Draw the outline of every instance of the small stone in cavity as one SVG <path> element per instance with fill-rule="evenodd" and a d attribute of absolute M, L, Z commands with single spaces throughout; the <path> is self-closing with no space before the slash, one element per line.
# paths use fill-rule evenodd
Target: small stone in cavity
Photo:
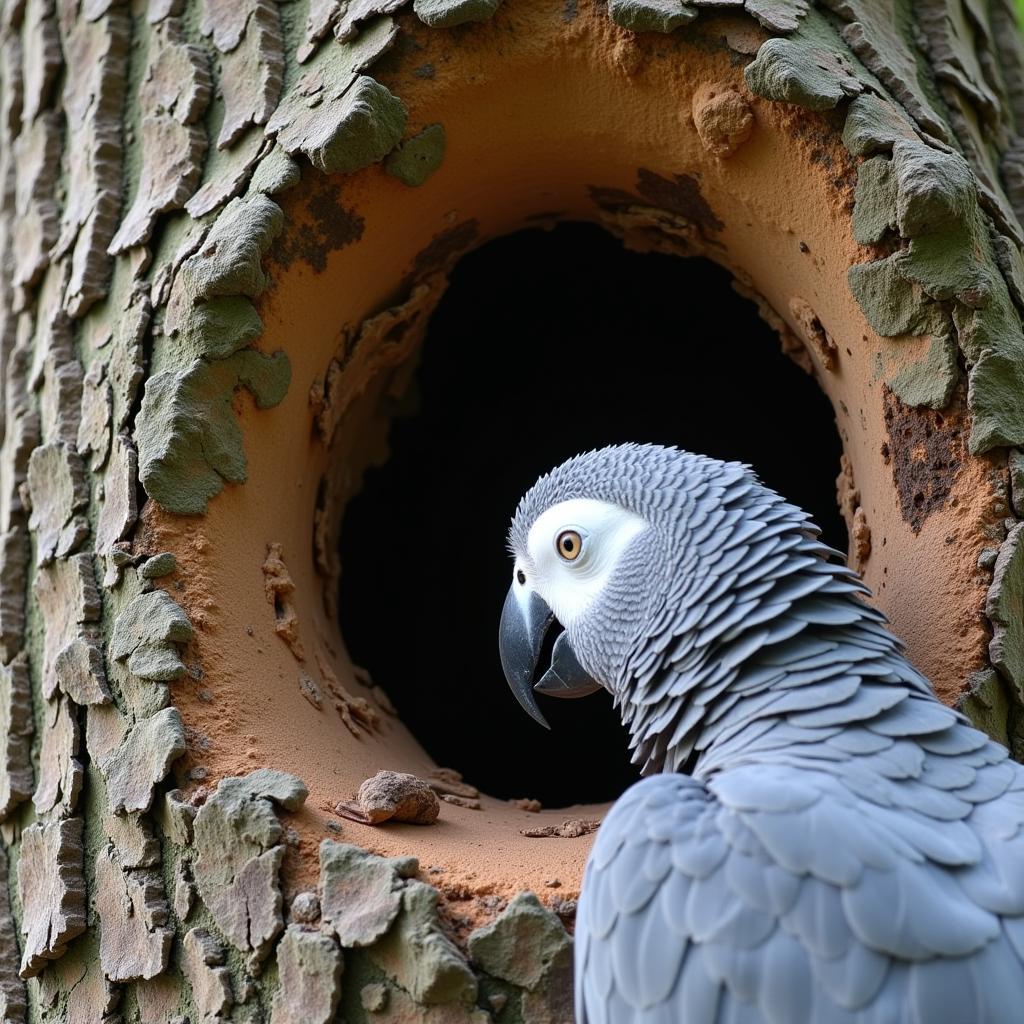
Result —
<path fill-rule="evenodd" d="M 337 805 L 336 811 L 341 815 L 366 824 L 378 824 L 388 820 L 417 824 L 432 824 L 439 815 L 440 803 L 436 794 L 427 782 L 412 774 L 389 771 L 381 771 L 360 785 L 356 802 L 342 802 Z"/>
<path fill-rule="evenodd" d="M 305 924 L 315 923 L 320 917 L 320 907 L 319 900 L 316 894 L 310 891 L 304 891 L 296 895 L 291 904 L 290 916 L 292 921 Z"/>

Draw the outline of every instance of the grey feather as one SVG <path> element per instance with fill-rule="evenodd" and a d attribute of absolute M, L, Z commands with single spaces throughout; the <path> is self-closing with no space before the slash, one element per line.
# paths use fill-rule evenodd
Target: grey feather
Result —
<path fill-rule="evenodd" d="M 542 478 L 519 504 L 509 544 L 523 558 L 529 529 L 543 510 L 579 496 L 611 502 L 646 519 L 653 542 L 631 546 L 583 620 L 566 629 L 580 663 L 610 690 L 629 732 L 634 759 L 649 777 L 629 788 L 604 819 L 587 865 L 576 926 L 576 999 L 579 1024 L 1008 1024 L 1024 1004 L 1024 771 L 997 745 L 937 701 L 851 570 L 835 563 L 806 514 L 761 485 L 747 467 L 667 448 L 627 445 L 579 455 Z"/>

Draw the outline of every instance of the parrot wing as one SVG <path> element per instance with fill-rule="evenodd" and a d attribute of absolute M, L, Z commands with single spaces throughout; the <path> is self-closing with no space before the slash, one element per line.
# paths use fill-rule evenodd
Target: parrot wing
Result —
<path fill-rule="evenodd" d="M 878 753 L 865 752 L 879 736 L 864 728 L 837 733 L 823 748 L 822 759 L 887 755 L 889 772 L 869 798 L 853 792 L 833 773 L 776 764 L 743 764 L 703 781 L 679 774 L 654 775 L 630 787 L 602 824 L 586 868 L 576 927 L 576 1016 L 579 1024 L 944 1024 L 1003 1024 L 1018 1019 L 1024 1002 L 1024 772 L 1010 762 L 998 761 L 975 731 L 959 726 L 920 739 L 932 748 L 878 744 Z M 913 783 L 917 808 L 888 800 L 906 782 Z"/>

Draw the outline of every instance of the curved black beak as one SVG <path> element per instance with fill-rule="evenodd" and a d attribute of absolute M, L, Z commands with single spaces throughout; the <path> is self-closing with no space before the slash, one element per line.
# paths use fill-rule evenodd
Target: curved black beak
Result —
<path fill-rule="evenodd" d="M 553 648 L 551 665 L 544 675 L 533 687 L 534 691 L 550 696 L 564 698 L 577 698 L 586 696 L 602 688 L 600 684 L 583 668 L 569 642 L 566 633 L 562 632 L 556 639 Z"/>
<path fill-rule="evenodd" d="M 499 652 L 505 677 L 522 708 L 541 725 L 550 729 L 533 696 L 533 677 L 547 631 L 554 619 L 553 613 L 546 603 L 532 591 L 519 587 L 513 583 L 504 602 L 499 629 Z"/>
<path fill-rule="evenodd" d="M 499 647 L 502 665 L 507 681 L 524 710 L 541 725 L 550 728 L 536 702 L 534 691 L 550 696 L 573 698 L 585 696 L 601 688 L 580 664 L 564 632 L 555 639 L 551 665 L 537 683 L 533 681 L 545 638 L 555 620 L 552 611 L 544 601 L 533 592 L 513 583 L 504 603 L 499 631 Z"/>

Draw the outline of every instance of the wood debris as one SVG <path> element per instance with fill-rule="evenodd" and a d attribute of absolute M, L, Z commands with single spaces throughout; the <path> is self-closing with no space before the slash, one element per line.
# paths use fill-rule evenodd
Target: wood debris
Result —
<path fill-rule="evenodd" d="M 566 838 L 578 838 L 589 834 L 597 830 L 601 822 L 597 820 L 567 819 L 558 826 L 543 826 L 519 831 L 521 835 L 531 838 L 545 838 L 549 837 Z"/>

